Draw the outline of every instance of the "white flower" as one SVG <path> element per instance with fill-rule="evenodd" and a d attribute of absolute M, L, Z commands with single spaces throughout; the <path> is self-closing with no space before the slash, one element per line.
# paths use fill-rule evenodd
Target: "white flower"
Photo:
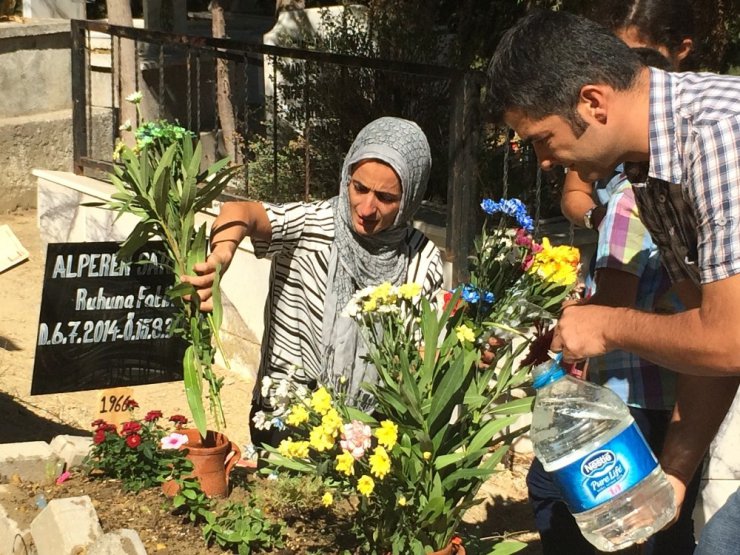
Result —
<path fill-rule="evenodd" d="M 266 420 L 266 414 L 262 411 L 257 411 L 253 417 L 253 422 L 256 428 L 260 430 L 269 430 L 271 426 L 270 422 Z"/>
<path fill-rule="evenodd" d="M 273 379 L 268 376 L 264 376 L 262 380 L 261 390 L 261 394 L 264 398 L 269 396 L 269 392 L 272 385 Z"/>
<path fill-rule="evenodd" d="M 127 119 L 119 128 L 120 131 L 131 131 L 132 129 L 132 124 L 130 120 L 131 119 Z"/>
<path fill-rule="evenodd" d="M 135 91 L 135 92 L 127 96 L 126 96 L 125 100 L 129 102 L 134 104 L 138 104 L 142 101 L 143 97 L 143 93 L 140 91 Z"/>
<path fill-rule="evenodd" d="M 278 386 L 274 394 L 275 397 L 285 398 L 290 396 L 290 382 L 284 379 L 279 381 Z"/>
<path fill-rule="evenodd" d="M 344 317 L 351 318 L 355 318 L 359 312 L 359 308 L 358 303 L 354 300 L 350 300 L 343 310 L 341 311 L 340 315 Z"/>
<path fill-rule="evenodd" d="M 278 476 L 277 472 L 273 472 L 269 474 L 267 478 L 269 480 L 278 480 Z"/>
<path fill-rule="evenodd" d="M 310 392 L 306 386 L 302 384 L 297 384 L 295 392 L 295 396 L 299 399 L 306 399 L 309 395 Z"/>

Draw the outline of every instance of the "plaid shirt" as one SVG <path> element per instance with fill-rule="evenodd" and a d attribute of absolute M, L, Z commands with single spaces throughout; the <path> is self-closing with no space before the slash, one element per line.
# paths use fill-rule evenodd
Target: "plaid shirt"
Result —
<path fill-rule="evenodd" d="M 625 164 L 625 170 L 633 183 L 645 183 L 633 186 L 642 219 L 660 250 L 666 270 L 673 281 L 690 279 L 697 284 L 710 283 L 740 273 L 740 131 L 740 78 L 706 73 L 669 73 L 651 67 L 650 102 L 650 166 L 645 180 L 640 174 L 639 165 Z"/>
<path fill-rule="evenodd" d="M 671 313 L 685 309 L 677 296 L 670 289 L 671 283 L 661 263 L 657 248 L 640 219 L 631 184 L 622 173 L 611 180 L 605 190 L 610 194 L 606 214 L 599 227 L 599 235 L 595 259 L 595 270 L 608 268 L 636 276 L 639 280 L 635 307 L 643 311 Z M 675 402 L 676 374 L 636 355 L 625 351 L 614 351 L 602 356 L 590 358 L 588 380 L 611 388 L 627 405 L 648 409 L 671 409 Z M 587 282 L 587 295 L 593 294 L 596 288 L 590 278 Z"/>

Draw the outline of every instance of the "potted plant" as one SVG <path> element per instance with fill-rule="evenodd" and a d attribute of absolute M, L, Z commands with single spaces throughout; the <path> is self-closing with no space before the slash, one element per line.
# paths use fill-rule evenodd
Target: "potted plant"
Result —
<path fill-rule="evenodd" d="M 199 297 L 191 284 L 180 281 L 180 276 L 192 274 L 194 264 L 205 260 L 207 247 L 206 224 L 196 225 L 196 214 L 209 206 L 222 192 L 238 168 L 229 164 L 227 157 L 201 171 L 202 147 L 191 132 L 174 123 L 164 121 L 144 122 L 133 132 L 137 142 L 132 148 L 119 140 L 113 156 L 119 161 L 110 177 L 117 191 L 104 207 L 122 214 L 133 214 L 139 221 L 120 247 L 119 256 L 127 260 L 150 239 L 161 238 L 168 261 L 164 262 L 174 274 L 175 284 L 166 293 L 176 307 L 171 333 L 182 337 L 187 345 L 182 363 L 186 398 L 198 435 L 190 434 L 189 449 L 214 448 L 225 452 L 220 454 L 222 467 L 230 452 L 235 462 L 238 458 L 233 444 L 217 431 L 226 424 L 219 394 L 224 380 L 214 372 L 213 365 L 217 350 L 222 352 L 219 331 L 223 319 L 218 276 L 213 287 L 213 310 L 209 314 L 200 310 Z M 216 431 L 209 431 L 204 400 L 204 388 L 207 392 L 210 412 Z M 142 93 L 135 93 L 126 98 L 139 108 Z M 128 122 L 121 128 L 131 130 Z M 197 466 L 194 474 L 200 475 Z"/>
<path fill-rule="evenodd" d="M 396 287 L 386 283 L 357 293 L 344 312 L 358 321 L 368 344 L 368 357 L 378 371 L 378 382 L 362 386 L 376 401 L 371 415 L 355 410 L 345 395 L 342 378 L 330 378 L 314 393 L 285 381 L 270 389 L 273 414 L 255 414 L 257 426 L 284 428 L 289 436 L 275 449 L 269 447 L 268 472 L 317 475 L 325 482 L 324 502 L 329 506 L 341 499 L 355 510 L 353 533 L 359 553 L 465 553 L 456 532 L 465 511 L 476 503 L 476 492 L 502 459 L 512 441 L 527 428 L 511 429 L 520 415 L 531 410 L 532 397 L 512 399 L 510 391 L 527 383 L 529 368 L 518 363 L 533 337 L 532 323 L 547 314 L 573 286 L 578 264 L 571 251 L 554 253 L 533 243 L 528 231 L 505 227 L 509 205 L 502 204 L 503 221 L 494 233 L 498 239 L 478 243 L 472 282 L 434 300 L 420 297 L 421 286 L 411 283 Z M 481 364 L 481 336 L 492 328 L 507 338 L 498 345 L 492 364 Z M 495 547 L 494 553 L 512 553 L 526 546 L 519 542 L 505 542 Z"/>

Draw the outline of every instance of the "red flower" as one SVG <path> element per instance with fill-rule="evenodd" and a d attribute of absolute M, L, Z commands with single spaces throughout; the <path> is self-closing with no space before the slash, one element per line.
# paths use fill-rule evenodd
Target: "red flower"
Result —
<path fill-rule="evenodd" d="M 148 422 L 156 421 L 157 420 L 163 416 L 162 412 L 159 410 L 153 410 L 148 412 L 144 418 L 145 421 Z"/>
<path fill-rule="evenodd" d="M 122 429 L 123 434 L 135 434 L 141 430 L 141 424 L 135 421 L 130 421 L 123 424 Z"/>
<path fill-rule="evenodd" d="M 100 426 L 99 430 L 101 430 L 105 432 L 108 432 L 117 433 L 117 429 L 115 424 L 111 424 L 105 423 L 104 424 Z"/>
<path fill-rule="evenodd" d="M 446 310 L 453 296 L 454 291 L 445 291 L 443 298 L 443 310 Z M 459 298 L 452 310 L 450 314 L 454 315 L 461 305 L 463 301 Z"/>
<path fill-rule="evenodd" d="M 105 431 L 101 429 L 98 429 L 95 433 L 93 437 L 93 441 L 96 445 L 102 443 L 105 439 Z"/>
<path fill-rule="evenodd" d="M 93 427 L 97 429 L 99 429 L 106 425 L 107 423 L 105 420 L 101 419 L 97 419 L 91 423 L 91 427 Z"/>
<path fill-rule="evenodd" d="M 126 437 L 126 443 L 129 447 L 133 449 L 139 446 L 140 445 L 142 440 L 140 435 L 135 433 L 132 434 Z"/>
<path fill-rule="evenodd" d="M 186 417 L 182 415 L 176 414 L 177 415 L 172 415 L 169 419 L 169 421 L 175 423 L 177 429 L 179 429 L 183 426 L 188 423 L 188 419 Z"/>
<path fill-rule="evenodd" d="M 128 398 L 130 399 L 126 399 L 123 405 L 124 409 L 127 410 L 132 410 L 139 407 L 139 405 L 135 400 Z"/>
<path fill-rule="evenodd" d="M 524 258 L 522 262 L 522 270 L 526 272 L 527 271 L 531 268 L 534 262 L 534 256 L 531 254 L 527 254 Z"/>

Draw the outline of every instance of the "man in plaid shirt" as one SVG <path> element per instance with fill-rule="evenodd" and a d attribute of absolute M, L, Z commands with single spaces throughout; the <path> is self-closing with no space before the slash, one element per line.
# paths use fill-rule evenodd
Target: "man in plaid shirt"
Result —
<path fill-rule="evenodd" d="M 710 74 L 670 73 L 644 66 L 635 53 L 605 29 L 585 19 L 562 12 L 537 11 L 525 17 L 503 37 L 489 66 L 490 99 L 499 116 L 523 138 L 532 142 L 543 170 L 562 164 L 588 182 L 607 176 L 621 162 L 633 183 L 644 184 L 634 188 L 640 216 L 659 248 L 666 270 L 689 310 L 671 315 L 588 304 L 573 304 L 565 308 L 555 332 L 552 350 L 562 350 L 566 360 L 577 360 L 621 349 L 680 373 L 673 420 L 661 454 L 661 463 L 675 489 L 677 504 L 683 501 L 685 489 L 731 403 L 740 381 L 740 132 L 740 78 Z M 740 492 L 733 495 L 703 531 L 697 553 L 733 553 L 740 530 Z"/>

